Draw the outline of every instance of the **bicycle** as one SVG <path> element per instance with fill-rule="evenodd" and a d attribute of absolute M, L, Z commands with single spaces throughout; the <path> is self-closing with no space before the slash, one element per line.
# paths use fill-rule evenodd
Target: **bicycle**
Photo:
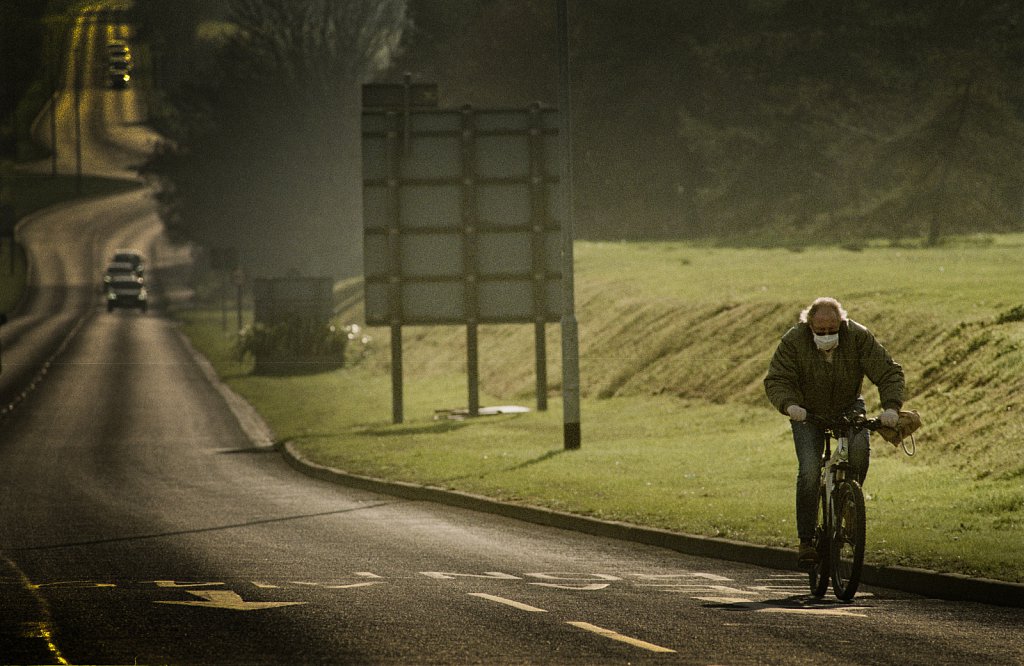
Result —
<path fill-rule="evenodd" d="M 861 414 L 846 415 L 831 420 L 809 414 L 807 420 L 822 427 L 825 439 L 815 534 L 812 542 L 817 552 L 817 562 L 809 569 L 809 585 L 813 596 L 822 597 L 827 590 L 830 582 L 837 598 L 848 601 L 854 597 L 860 581 L 866 542 L 866 524 L 864 495 L 860 485 L 851 470 L 848 454 L 848 443 L 855 433 L 862 429 L 873 431 L 881 426 L 879 419 L 867 419 Z M 832 438 L 838 440 L 834 452 L 831 445 Z"/>

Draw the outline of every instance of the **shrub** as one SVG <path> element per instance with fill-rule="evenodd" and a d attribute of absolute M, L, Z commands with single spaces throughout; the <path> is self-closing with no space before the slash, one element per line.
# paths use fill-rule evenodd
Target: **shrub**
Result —
<path fill-rule="evenodd" d="M 294 317 L 275 324 L 257 323 L 240 331 L 235 344 L 236 358 L 240 361 L 251 355 L 255 361 L 255 372 L 261 374 L 302 371 L 310 372 L 343 367 L 348 335 L 347 331 L 338 329 L 333 325 L 304 318 Z"/>

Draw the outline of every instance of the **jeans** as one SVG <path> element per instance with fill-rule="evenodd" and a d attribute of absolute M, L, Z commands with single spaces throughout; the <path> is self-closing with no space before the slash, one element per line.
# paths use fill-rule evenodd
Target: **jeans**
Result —
<path fill-rule="evenodd" d="M 796 516 L 798 536 L 801 541 L 813 539 L 817 517 L 822 458 L 825 442 L 824 433 L 820 427 L 807 422 L 791 422 L 799 468 L 796 486 Z M 870 455 L 870 439 L 868 430 L 860 430 L 848 441 L 849 461 L 855 479 L 862 485 L 868 470 Z"/>

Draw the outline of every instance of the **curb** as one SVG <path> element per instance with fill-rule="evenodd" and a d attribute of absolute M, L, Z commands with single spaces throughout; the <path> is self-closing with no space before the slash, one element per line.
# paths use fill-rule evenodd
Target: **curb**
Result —
<path fill-rule="evenodd" d="M 667 530 L 593 518 L 548 509 L 505 502 L 477 495 L 434 487 L 357 475 L 317 464 L 303 457 L 290 441 L 278 446 L 287 463 L 297 470 L 315 478 L 359 489 L 417 501 L 429 501 L 503 516 L 537 524 L 665 548 L 690 555 L 733 561 L 784 570 L 801 571 L 795 564 L 795 552 L 790 549 L 757 545 L 726 539 L 685 534 Z M 977 578 L 907 567 L 864 564 L 861 583 L 938 599 L 977 602 L 1001 606 L 1024 607 L 1024 584 Z"/>

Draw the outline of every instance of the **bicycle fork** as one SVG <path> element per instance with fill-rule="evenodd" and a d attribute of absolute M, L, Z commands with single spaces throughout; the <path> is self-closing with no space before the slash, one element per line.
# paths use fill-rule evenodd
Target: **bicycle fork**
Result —
<path fill-rule="evenodd" d="M 828 537 L 830 541 L 836 537 L 835 533 L 840 523 L 835 500 L 835 492 L 838 486 L 846 480 L 846 476 L 849 469 L 849 460 L 848 437 L 842 436 L 837 439 L 836 446 L 822 471 L 826 491 L 827 505 L 827 525 Z"/>

